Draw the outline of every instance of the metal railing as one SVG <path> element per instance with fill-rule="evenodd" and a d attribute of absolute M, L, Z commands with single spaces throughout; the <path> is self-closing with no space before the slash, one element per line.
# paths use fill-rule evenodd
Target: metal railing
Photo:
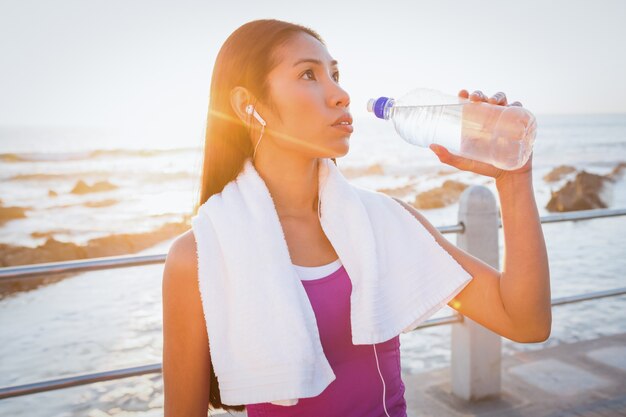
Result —
<path fill-rule="evenodd" d="M 129 255 L 60 262 L 45 263 L 30 265 L 0 268 L 0 282 L 20 278 L 43 276 L 55 273 L 81 272 L 116 268 L 120 268 L 163 263 L 166 258 L 166 254 L 157 254 L 153 255 Z M 596 209 L 551 215 L 541 217 L 541 224 L 560 222 L 585 220 L 626 215 L 626 209 Z M 460 224 L 436 227 L 442 234 L 451 233 L 464 233 L 464 224 Z M 500 220 L 498 226 L 502 227 Z"/>
<path fill-rule="evenodd" d="M 498 268 L 498 250 L 497 229 L 502 226 L 492 192 L 483 186 L 471 186 L 462 193 L 459 211 L 459 223 L 455 225 L 436 227 L 442 233 L 455 233 L 463 235 L 480 225 L 480 238 L 475 234 L 457 242 L 459 247 L 484 260 Z M 165 263 L 166 254 L 136 255 L 111 257 L 0 268 L 0 283 L 58 273 L 79 272 Z M 162 372 L 161 363 L 80 375 L 15 386 L 0 388 L 0 399 L 15 397 L 100 382 Z M 541 224 L 569 221 L 577 221 L 626 215 L 626 209 L 597 209 L 542 216 Z M 501 371 L 491 364 L 488 371 L 478 371 L 475 363 L 462 363 L 461 366 L 472 366 L 474 370 L 471 381 L 453 381 L 453 390 L 458 396 L 477 399 L 473 393 L 477 390 L 475 380 L 484 379 L 485 375 Z M 477 330 L 477 325 L 456 312 L 449 316 L 426 320 L 413 330 L 450 324 L 466 326 L 462 331 L 468 332 L 465 337 L 487 329 Z M 552 307 L 626 294 L 626 287 L 608 290 L 551 299 Z M 472 343 L 453 343 L 453 363 L 456 351 L 471 349 L 478 349 L 493 348 L 494 343 L 499 350 L 499 336 L 493 333 L 488 337 L 480 336 L 482 346 Z M 484 237 L 495 232 L 496 236 L 494 248 L 494 240 L 480 244 Z M 489 255 L 483 256 L 471 249 L 477 245 Z M 496 381 L 495 390 L 499 391 L 499 374 Z M 485 217 L 492 227 L 485 229 Z M 480 216 L 479 225 L 475 222 Z M 496 260 L 492 259 L 495 251 Z M 480 387 L 482 393 L 485 387 Z"/>

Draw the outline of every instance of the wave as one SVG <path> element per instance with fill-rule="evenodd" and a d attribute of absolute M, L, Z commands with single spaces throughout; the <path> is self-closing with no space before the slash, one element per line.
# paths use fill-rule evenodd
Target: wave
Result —
<path fill-rule="evenodd" d="M 133 171 L 124 172 L 122 171 L 82 171 L 71 173 L 41 173 L 19 174 L 13 175 L 5 180 L 10 181 L 73 181 L 80 177 L 93 178 L 109 178 L 113 173 L 117 176 L 129 176 L 138 177 L 137 173 Z M 177 171 L 173 172 L 149 172 L 142 174 L 145 178 L 141 181 L 154 182 L 160 183 L 164 181 L 184 179 L 182 180 L 193 179 L 199 176 L 199 173 L 183 171 Z"/>
<path fill-rule="evenodd" d="M 62 180 L 75 179 L 77 175 L 75 174 L 51 174 L 37 173 L 35 174 L 20 174 L 9 177 L 7 180 L 18 181 L 43 181 Z M 103 172 L 101 173 L 90 173 L 82 172 L 80 176 L 103 176 L 107 174 Z"/>
<path fill-rule="evenodd" d="M 184 148 L 161 149 L 105 149 L 88 151 L 66 152 L 53 153 L 49 152 L 10 153 L 0 153 L 0 162 L 12 163 L 25 162 L 60 162 L 101 158 L 128 157 L 154 157 L 164 155 L 170 155 L 179 153 L 194 152 L 200 151 L 199 147 L 182 147 Z"/>
<path fill-rule="evenodd" d="M 49 207 L 52 209 L 63 209 L 67 208 L 78 207 L 96 208 L 109 207 L 118 204 L 120 200 L 114 199 L 105 199 L 103 200 L 89 201 L 76 203 L 66 204 L 55 206 Z M 34 233 L 39 233 L 34 231 L 31 235 Z"/>

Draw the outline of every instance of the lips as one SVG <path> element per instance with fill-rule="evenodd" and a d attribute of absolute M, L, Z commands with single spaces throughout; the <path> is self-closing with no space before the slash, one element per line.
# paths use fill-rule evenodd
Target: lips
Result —
<path fill-rule="evenodd" d="M 333 126 L 341 125 L 346 126 L 344 125 L 349 125 L 351 126 L 353 122 L 353 120 L 350 114 L 344 114 L 335 121 L 332 125 Z"/>

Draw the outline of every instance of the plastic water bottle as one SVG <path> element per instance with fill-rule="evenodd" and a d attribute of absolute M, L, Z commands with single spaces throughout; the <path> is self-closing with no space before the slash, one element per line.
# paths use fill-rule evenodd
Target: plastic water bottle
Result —
<path fill-rule="evenodd" d="M 384 97 L 368 100 L 367 109 L 379 118 L 392 121 L 397 132 L 408 143 L 428 148 L 431 143 L 442 145 L 452 153 L 467 158 L 488 163 L 505 170 L 512 170 L 522 167 L 530 156 L 536 133 L 536 120 L 533 114 L 520 106 L 504 106 L 491 104 L 484 102 L 472 102 L 468 99 L 445 94 L 436 90 L 420 88 L 413 90 L 399 99 Z"/>

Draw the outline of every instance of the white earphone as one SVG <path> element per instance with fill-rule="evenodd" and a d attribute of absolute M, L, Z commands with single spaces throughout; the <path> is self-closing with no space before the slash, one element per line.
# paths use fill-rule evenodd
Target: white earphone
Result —
<path fill-rule="evenodd" d="M 255 107 L 251 104 L 248 104 L 246 107 L 246 113 L 249 115 L 253 115 L 261 125 L 265 127 L 266 126 L 266 122 L 264 120 L 258 113 L 254 108 Z"/>
<path fill-rule="evenodd" d="M 266 124 L 265 120 L 262 118 L 254 108 L 253 104 L 248 104 L 246 107 L 246 113 L 249 115 L 253 115 L 261 125 L 261 130 L 260 135 L 253 152 L 252 159 L 253 160 L 254 160 L 257 150 L 263 136 L 264 131 Z"/>

